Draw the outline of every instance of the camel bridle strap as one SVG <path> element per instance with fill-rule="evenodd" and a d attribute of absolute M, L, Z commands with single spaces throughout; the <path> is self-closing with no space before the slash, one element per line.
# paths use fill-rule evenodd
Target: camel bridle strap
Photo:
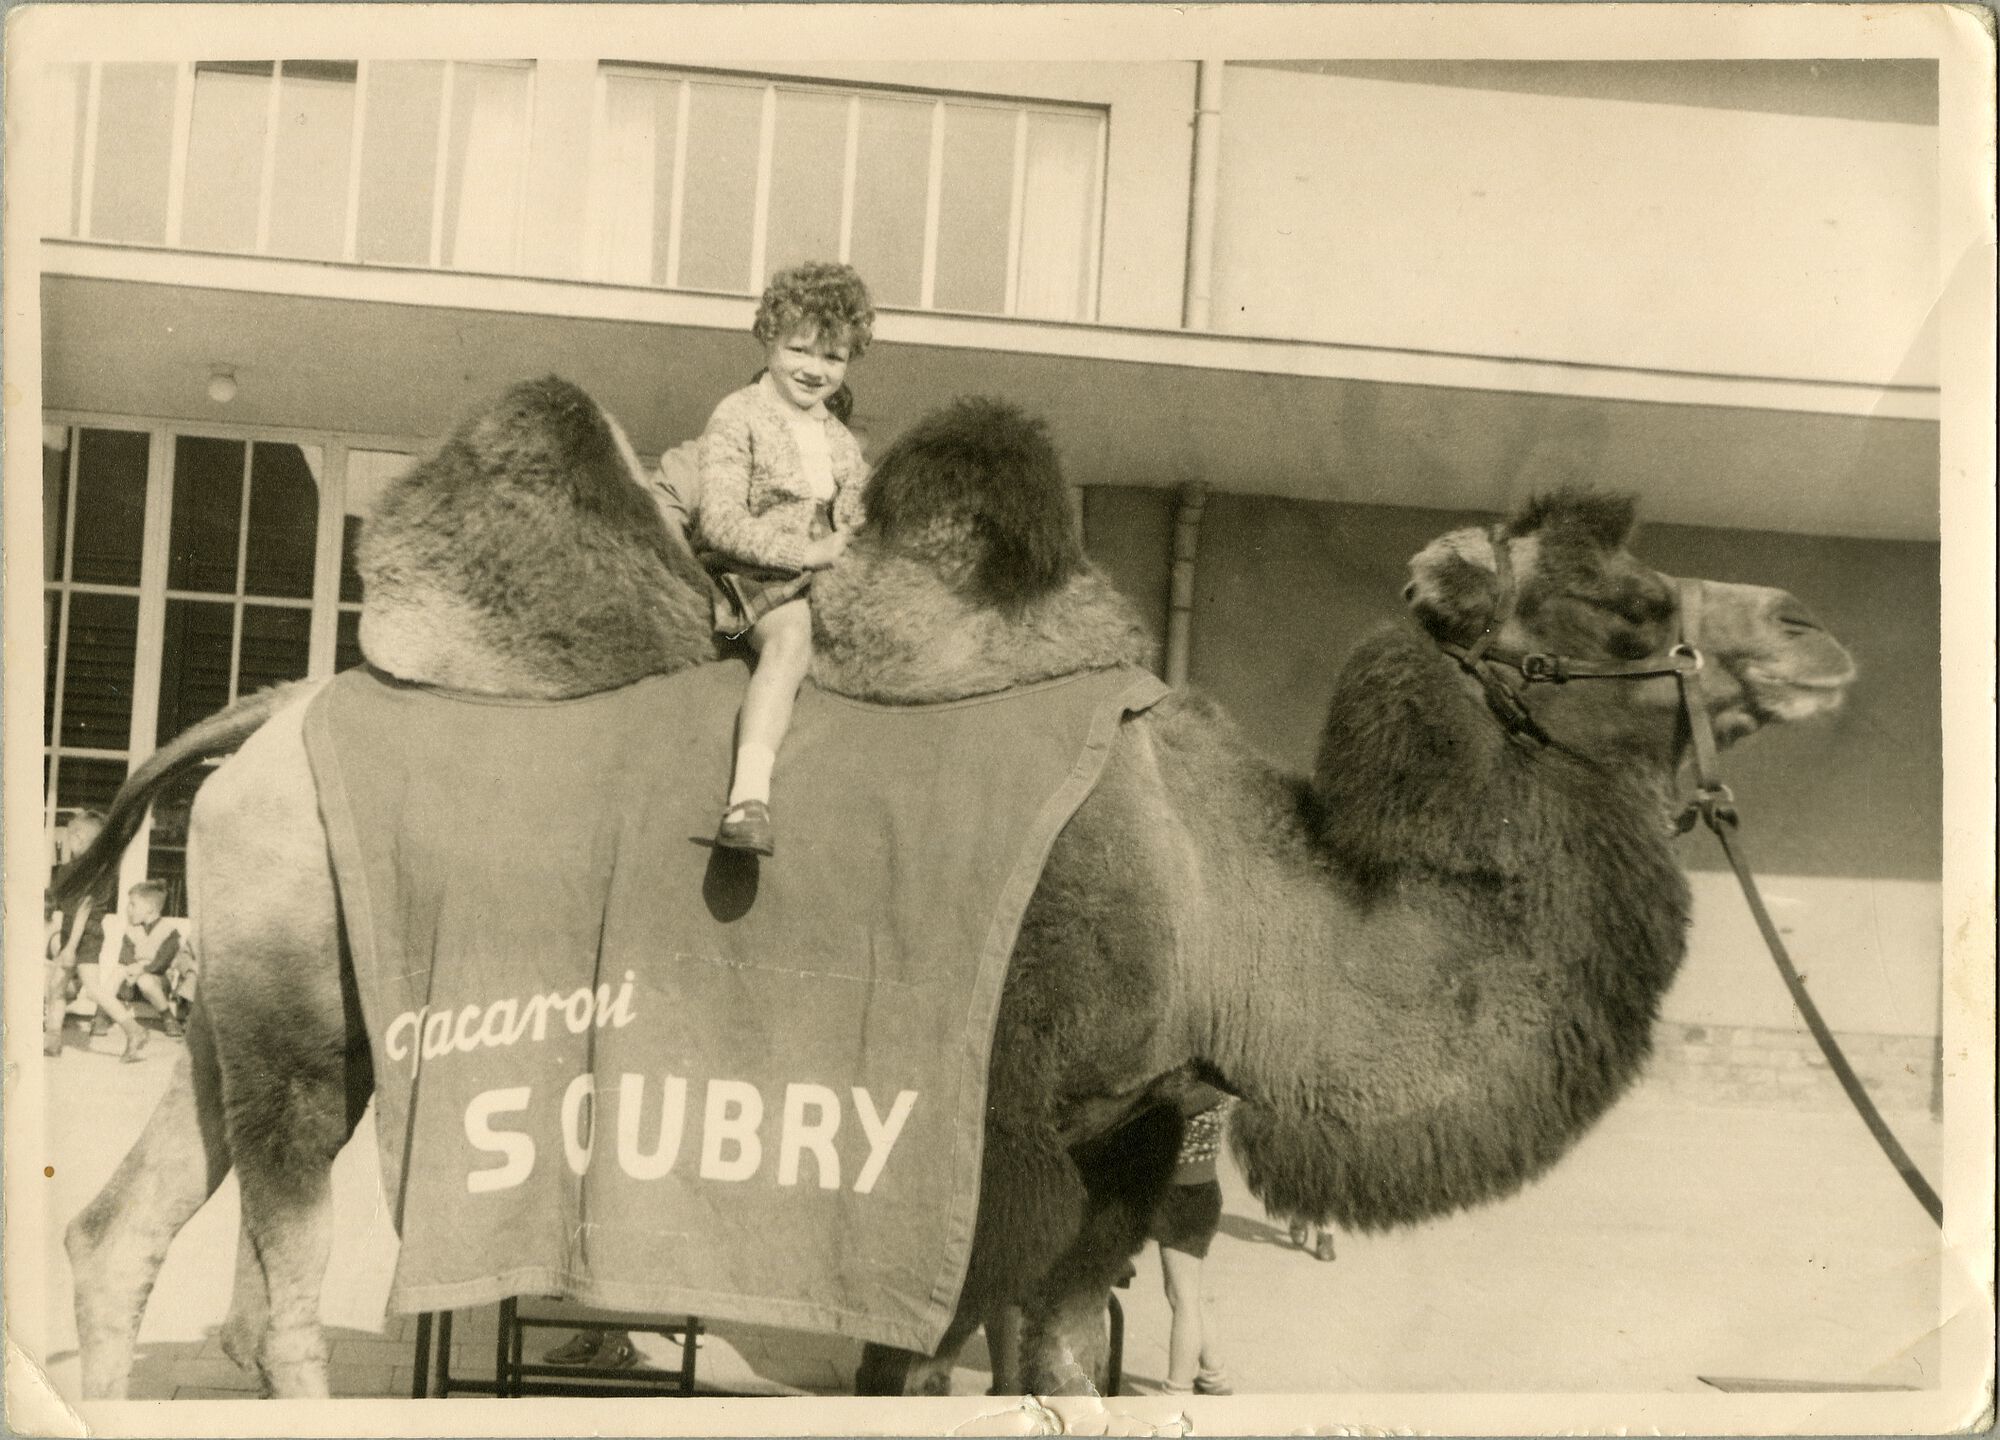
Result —
<path fill-rule="evenodd" d="M 1690 733 L 1690 748 L 1697 790 L 1679 816 L 1678 829 L 1684 834 L 1700 819 L 1717 838 L 1783 982 L 1795 1006 L 1849 1100 L 1887 1158 L 1936 1225 L 1943 1227 L 1942 1201 L 1881 1115 L 1807 990 L 1767 908 L 1736 834 L 1740 818 L 1729 788 L 1719 780 L 1717 749 L 1701 687 L 1699 662 L 1679 678 L 1682 706 Z M 1694 641 L 1700 630 L 1701 583 L 1684 579 L 1678 581 L 1681 601 L 1679 649 L 1699 657 Z"/>
<path fill-rule="evenodd" d="M 1509 731 L 1548 746 L 1556 743 L 1525 703 L 1521 692 L 1536 684 L 1563 685 L 1573 681 L 1646 679 L 1664 676 L 1678 677 L 1685 702 L 1688 679 L 1699 671 L 1703 662 L 1682 626 L 1682 640 L 1662 656 L 1630 661 L 1590 661 L 1542 651 L 1522 651 L 1493 643 L 1515 612 L 1518 593 L 1507 532 L 1502 525 L 1489 530 L 1498 589 L 1491 617 L 1480 634 L 1469 647 L 1441 640 L 1435 642 L 1464 672 L 1480 684 L 1490 707 Z M 1689 591 L 1698 591 L 1698 583 L 1681 581 L 1683 616 Z M 1500 675 L 1502 669 L 1520 677 L 1518 688 Z M 1711 770 L 1715 747 L 1710 737 L 1708 756 Z"/>
<path fill-rule="evenodd" d="M 1490 530 L 1499 588 L 1491 620 L 1471 646 L 1437 642 L 1482 687 L 1490 707 L 1509 730 L 1547 745 L 1555 743 L 1524 703 L 1520 692 L 1497 676 L 1500 667 L 1521 675 L 1521 691 L 1535 684 L 1562 684 L 1574 680 L 1674 677 L 1687 730 L 1696 790 L 1677 816 L 1677 833 L 1687 833 L 1699 819 L 1715 834 L 1792 1001 L 1849 1100 L 1887 1158 L 1936 1225 L 1943 1227 L 1942 1201 L 1887 1124 L 1811 998 L 1765 904 L 1735 833 L 1741 821 L 1732 793 L 1720 777 L 1717 745 L 1702 690 L 1703 657 L 1698 647 L 1703 605 L 1701 581 L 1678 578 L 1678 640 L 1663 656 L 1628 663 L 1579 661 L 1552 654 L 1502 649 L 1492 643 L 1514 612 L 1517 591 L 1504 528 Z"/>

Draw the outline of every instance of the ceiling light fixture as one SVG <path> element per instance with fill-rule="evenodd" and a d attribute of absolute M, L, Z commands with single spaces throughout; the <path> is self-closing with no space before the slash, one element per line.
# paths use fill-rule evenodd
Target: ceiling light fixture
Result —
<path fill-rule="evenodd" d="M 207 393 L 210 399 L 219 404 L 225 404 L 233 400 L 238 392 L 238 384 L 233 366 L 217 364 L 212 367 L 207 386 Z"/>

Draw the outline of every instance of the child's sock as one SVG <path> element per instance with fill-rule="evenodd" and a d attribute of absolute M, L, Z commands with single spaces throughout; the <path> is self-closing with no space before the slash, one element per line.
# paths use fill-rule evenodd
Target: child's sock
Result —
<path fill-rule="evenodd" d="M 770 747 L 754 742 L 743 744 L 736 754 L 733 779 L 728 799 L 730 807 L 747 800 L 769 802 L 772 771 L 775 763 L 775 753 Z"/>

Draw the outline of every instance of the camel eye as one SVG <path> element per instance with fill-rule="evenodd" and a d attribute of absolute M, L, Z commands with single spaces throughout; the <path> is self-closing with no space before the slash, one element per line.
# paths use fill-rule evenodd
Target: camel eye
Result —
<path fill-rule="evenodd" d="M 1582 596 L 1583 602 L 1596 610 L 1632 627 L 1642 627 L 1655 617 L 1650 606 L 1638 598 L 1607 599 L 1602 597 Z"/>

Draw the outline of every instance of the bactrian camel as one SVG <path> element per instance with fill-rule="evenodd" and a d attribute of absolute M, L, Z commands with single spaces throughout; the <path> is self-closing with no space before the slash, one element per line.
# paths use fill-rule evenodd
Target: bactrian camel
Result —
<path fill-rule="evenodd" d="M 1341 666 L 1314 775 L 1292 776 L 1259 758 L 1218 704 L 1181 691 L 1127 724 L 1100 783 L 1059 837 L 1019 933 L 994 1042 L 979 1226 L 956 1317 L 936 1357 L 868 1349 L 857 1382 L 864 1393 L 941 1392 L 962 1344 L 1002 1304 L 1024 1309 L 1019 1370 L 1001 1383 L 1052 1394 L 1090 1386 L 1102 1361 L 1105 1300 L 1169 1175 L 1180 1130 L 1176 1099 L 1198 1078 L 1242 1097 L 1231 1141 L 1254 1193 L 1274 1211 L 1366 1228 L 1405 1224 L 1510 1194 L 1561 1157 L 1641 1071 L 1660 999 L 1682 959 L 1690 898 L 1671 849 L 1676 777 L 1688 738 L 1671 677 L 1528 687 L 1493 656 L 1541 651 L 1588 662 L 1664 655 L 1678 640 L 1678 585 L 1628 554 L 1631 502 L 1574 489 L 1532 500 L 1501 526 L 1446 533 L 1411 560 L 1406 618 L 1359 640 Z M 317 1304 L 330 1249 L 329 1170 L 371 1093 L 372 1073 L 301 732 L 305 685 L 243 701 L 153 755 L 121 793 L 102 843 L 65 880 L 79 886 L 116 857 L 163 779 L 233 749 L 198 794 L 191 821 L 189 891 L 204 980 L 181 1072 L 112 1182 L 68 1229 L 87 1395 L 124 1394 L 146 1296 L 171 1239 L 234 1166 L 241 1180 L 246 1245 L 224 1341 L 282 1396 L 324 1395 L 328 1379 Z M 711 654 L 697 570 L 659 523 L 617 427 L 573 387 L 552 380 L 521 386 L 474 416 L 382 507 L 364 549 L 372 659 L 391 670 L 474 690 L 573 695 Z M 886 453 L 867 490 L 868 526 L 815 590 L 818 683 L 875 699 L 929 701 L 1145 656 L 1141 627 L 1082 554 L 1053 451 L 1037 426 L 997 403 L 964 402 L 917 425 Z M 1698 581 L 1706 709 L 1722 743 L 1836 708 L 1854 672 L 1848 656 L 1796 599 L 1776 589 Z M 1533 723 L 1505 723 L 1509 695 Z"/>

